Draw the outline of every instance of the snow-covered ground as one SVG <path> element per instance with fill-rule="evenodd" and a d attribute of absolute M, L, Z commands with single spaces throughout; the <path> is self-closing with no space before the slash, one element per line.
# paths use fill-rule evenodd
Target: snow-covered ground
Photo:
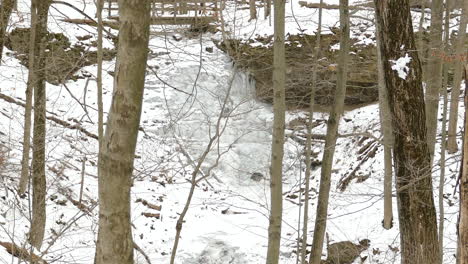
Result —
<path fill-rule="evenodd" d="M 184 223 L 176 264 L 220 263 L 246 264 L 263 263 L 266 256 L 269 197 L 268 171 L 270 158 L 272 107 L 254 99 L 254 84 L 247 73 L 234 67 L 231 60 L 212 43 L 221 38 L 221 33 L 189 36 L 179 27 L 153 27 L 154 32 L 171 32 L 153 36 L 150 42 L 151 52 L 146 80 L 143 111 L 132 192 L 132 216 L 134 240 L 154 263 L 168 263 L 174 239 L 176 221 L 186 201 L 190 185 L 188 181 L 196 163 L 214 134 L 219 119 L 223 130 L 220 140 L 213 146 L 202 167 L 203 174 L 211 175 L 199 183 Z M 98 216 L 97 199 L 97 141 L 76 130 L 69 129 L 48 120 L 47 143 L 47 217 L 46 240 L 41 250 L 48 263 L 93 263 Z M 379 146 L 375 156 L 364 163 L 358 173 L 370 177 L 362 183 L 352 182 L 343 193 L 332 187 L 327 231 L 331 242 L 349 240 L 354 242 L 366 238 L 371 240 L 371 247 L 361 255 L 368 256 L 367 263 L 399 263 L 399 235 L 395 199 L 394 204 L 395 225 L 391 230 L 382 229 L 383 209 L 383 149 Z M 0 204 L 0 240 L 24 245 L 30 222 L 30 200 L 16 196 L 22 146 L 23 108 L 0 99 L 0 142 L 6 146 L 7 167 L 1 172 Z M 96 66 L 88 66 L 81 70 L 90 78 L 67 82 L 66 87 L 47 84 L 48 115 L 79 125 L 97 135 Z M 301 184 L 304 178 L 303 147 L 288 136 L 285 146 L 284 169 L 284 215 L 281 254 L 281 263 L 296 263 L 296 250 Z M 447 169 L 445 209 L 444 263 L 454 263 L 458 199 L 452 195 L 457 173 L 458 155 L 449 155 Z M 258 9 L 259 19 L 248 22 L 249 10 L 242 10 L 232 2 L 228 2 L 224 15 L 230 35 L 243 39 L 272 34 L 273 28 L 268 20 L 262 19 L 263 9 Z M 358 152 L 366 146 L 377 146 L 373 139 L 356 136 L 338 139 L 336 151 L 332 186 L 359 163 Z M 28 71 L 6 49 L 0 69 L 0 92 L 23 102 Z M 378 105 L 371 105 L 345 113 L 340 125 L 340 134 L 365 132 L 379 137 Z M 287 2 L 287 34 L 315 33 L 318 14 L 317 10 L 300 7 L 297 1 Z M 49 31 L 65 33 L 75 43 L 78 36 L 97 33 L 93 27 L 64 23 L 59 20 L 64 14 L 73 18 L 82 18 L 81 14 L 63 6 L 56 5 L 50 10 Z M 104 110 L 109 108 L 112 93 L 113 77 L 106 71 L 113 71 L 115 61 L 104 63 Z M 309 229 L 313 228 L 320 167 L 313 171 Z M 29 23 L 27 1 L 20 1 L 19 10 L 13 17 L 13 26 L 27 27 Z M 338 25 L 338 10 L 325 10 L 324 15 L 324 29 Z M 93 17 L 96 10 L 92 0 L 72 0 L 73 4 Z M 315 118 L 322 121 L 313 133 L 325 134 L 327 114 L 316 113 Z M 82 202 L 87 207 L 79 209 L 73 202 L 79 199 L 83 163 L 85 176 Z M 16 263 L 13 257 L 0 246 L 0 263 Z M 286 113 L 288 121 L 305 116 L 300 110 Z M 321 158 L 322 142 L 314 142 L 313 150 Z M 372 38 L 364 36 L 354 27 L 355 36 L 372 43 Z M 259 182 L 251 179 L 253 173 L 265 175 Z M 360 11 L 357 15 L 371 18 L 371 11 Z M 138 263 L 147 262 L 140 253 L 136 252 Z M 433 186 L 439 186 L 436 165 Z M 147 204 L 163 206 L 159 212 Z M 336 0 L 326 2 L 337 5 Z M 112 47 L 107 40 L 104 46 Z M 298 131 L 288 130 L 287 135 Z M 181 40 L 173 39 L 175 33 Z M 161 218 L 153 217 L 158 212 Z"/>

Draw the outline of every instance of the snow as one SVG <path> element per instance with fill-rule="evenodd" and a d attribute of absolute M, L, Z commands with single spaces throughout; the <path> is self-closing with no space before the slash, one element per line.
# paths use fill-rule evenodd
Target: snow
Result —
<path fill-rule="evenodd" d="M 408 64 L 411 62 L 411 57 L 408 56 L 408 52 L 407 54 L 406 52 L 405 57 L 401 57 L 396 60 L 388 60 L 393 64 L 391 68 L 398 73 L 398 75 L 401 79 L 406 80 L 407 74 L 408 74 L 410 69 L 409 68 L 407 65 Z M 404 47 L 403 45 L 402 50 Z"/>
<path fill-rule="evenodd" d="M 176 264 L 212 263 L 254 264 L 265 262 L 269 208 L 269 172 L 271 137 L 272 106 L 255 101 L 254 81 L 248 73 L 233 66 L 231 60 L 211 42 L 221 39 L 221 33 L 190 36 L 177 26 L 153 26 L 151 31 L 163 33 L 152 36 L 150 43 L 151 53 L 145 84 L 144 103 L 141 124 L 143 131 L 139 135 L 132 193 L 132 218 L 134 240 L 150 258 L 153 263 L 168 263 L 174 239 L 176 221 L 185 203 L 190 186 L 187 181 L 215 131 L 218 119 L 225 128 L 203 163 L 202 173 L 212 175 L 199 183 L 183 226 Z M 48 186 L 46 239 L 42 251 L 50 247 L 44 257 L 48 262 L 89 264 L 93 261 L 98 220 L 97 195 L 97 141 L 83 134 L 47 121 L 47 174 Z M 381 224 L 383 213 L 383 149 L 379 147 L 374 158 L 365 163 L 359 171 L 371 177 L 362 183 L 352 182 L 344 192 L 334 189 L 340 179 L 353 169 L 358 162 L 358 151 L 367 144 L 378 144 L 370 138 L 360 141 L 363 137 L 342 137 L 337 142 L 327 230 L 331 241 L 371 239 L 371 247 L 361 255 L 368 255 L 367 263 L 398 263 L 399 254 L 388 247 L 399 247 L 397 212 L 394 198 L 394 227 L 390 230 L 383 229 Z M 14 241 L 19 245 L 25 245 L 29 226 L 30 201 L 16 195 L 22 146 L 23 107 L 0 100 L 0 143 L 7 147 L 8 166 L 1 171 L 0 204 L 0 241 Z M 95 65 L 81 69 L 91 77 L 65 83 L 69 90 L 87 109 L 87 114 L 64 87 L 47 84 L 47 114 L 78 125 L 97 135 Z M 300 199 L 293 197 L 299 193 L 304 177 L 303 147 L 288 136 L 285 146 L 283 189 L 285 193 L 280 264 L 296 263 L 297 224 Z M 263 8 L 257 9 L 260 19 L 249 22 L 249 10 L 241 10 L 239 3 L 228 1 L 224 15 L 230 35 L 244 40 L 273 33 L 273 25 L 262 17 Z M 446 212 L 444 264 L 453 263 L 456 244 L 456 222 L 458 198 L 452 195 L 459 156 L 448 154 L 447 178 L 444 184 Z M 0 68 L 0 92 L 23 102 L 28 70 L 5 50 Z M 378 106 L 374 104 L 346 112 L 340 123 L 339 134 L 369 133 L 378 138 L 380 134 Z M 287 5 L 286 34 L 312 33 L 316 31 L 318 10 L 299 7 L 298 1 L 289 1 Z M 77 41 L 76 36 L 90 34 L 96 39 L 95 28 L 70 24 L 60 21 L 62 17 L 82 18 L 81 14 L 63 5 L 50 10 L 49 31 L 65 33 L 72 43 Z M 104 62 L 104 110 L 109 109 L 114 78 L 107 71 L 113 71 L 115 61 Z M 312 236 L 320 168 L 313 169 L 309 230 L 309 244 Z M 19 1 L 19 13 L 14 14 L 12 25 L 28 27 L 28 1 Z M 85 173 L 83 203 L 91 212 L 82 211 L 69 200 L 79 200 L 82 166 L 85 158 Z M 324 10 L 324 32 L 338 24 L 338 10 Z M 93 17 L 96 10 L 92 0 L 72 0 L 73 4 Z M 366 28 L 367 37 L 359 28 L 351 33 L 367 44 L 373 44 L 373 24 Z M 318 135 L 326 132 L 327 113 L 314 113 L 315 120 L 321 124 L 313 129 Z M 409 56 L 395 60 L 399 74 L 408 74 Z M 158 212 L 141 203 L 138 198 L 162 207 L 159 219 L 142 214 Z M 0 263 L 13 263 L 14 258 L 0 246 Z M 288 111 L 286 121 L 307 117 L 303 111 Z M 322 155 L 323 143 L 313 142 L 313 152 Z M 252 173 L 261 173 L 266 178 L 257 182 L 250 179 Z M 146 263 L 140 253 L 136 252 L 136 263 Z M 358 11 L 356 16 L 373 16 L 369 11 Z M 297 135 L 298 131 L 287 129 L 286 135 Z M 105 47 L 112 48 L 112 42 L 105 39 Z M 353 18 L 351 22 L 364 23 L 363 19 Z M 434 187 L 439 184 L 435 170 Z M 206 52 L 205 47 L 213 47 L 213 52 Z M 337 0 L 329 0 L 328 4 L 338 4 Z"/>

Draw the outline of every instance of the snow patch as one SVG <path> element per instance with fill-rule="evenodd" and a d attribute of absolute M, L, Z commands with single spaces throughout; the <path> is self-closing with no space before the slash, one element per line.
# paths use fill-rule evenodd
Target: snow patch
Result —
<path fill-rule="evenodd" d="M 392 64 L 393 62 L 392 69 L 398 72 L 398 75 L 401 79 L 406 80 L 407 75 L 409 72 L 409 67 L 406 65 L 410 63 L 411 59 L 411 56 L 410 58 L 406 52 L 405 57 L 400 57 L 399 59 L 395 60 L 389 60 Z"/>

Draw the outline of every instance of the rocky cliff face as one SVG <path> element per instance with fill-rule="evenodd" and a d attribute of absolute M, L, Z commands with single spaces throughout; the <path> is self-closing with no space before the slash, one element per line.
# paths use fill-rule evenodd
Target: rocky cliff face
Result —
<path fill-rule="evenodd" d="M 332 104 L 336 81 L 337 68 L 336 61 L 339 51 L 330 47 L 339 47 L 339 36 L 335 34 L 322 35 L 322 58 L 315 60 L 312 49 L 315 45 L 315 36 L 302 34 L 288 36 L 286 50 L 287 65 L 286 96 L 288 108 L 301 108 L 309 106 L 312 81 L 312 74 L 313 64 L 318 63 L 318 77 L 315 95 L 315 103 L 320 106 L 328 106 Z M 230 55 L 232 59 L 242 67 L 250 72 L 256 83 L 256 95 L 260 101 L 271 103 L 273 99 L 272 78 L 273 71 L 272 64 L 273 58 L 272 37 L 263 38 L 259 37 L 244 44 L 235 40 L 230 40 L 230 51 L 223 42 L 217 45 Z M 356 106 L 371 103 L 378 100 L 376 57 L 376 47 L 356 44 L 357 40 L 353 39 L 349 57 L 347 91 L 345 102 L 346 106 Z"/>
<path fill-rule="evenodd" d="M 74 80 L 85 77 L 80 76 L 76 73 L 83 67 L 95 64 L 97 63 L 97 53 L 95 50 L 96 43 L 90 43 L 91 35 L 87 35 L 82 37 L 76 37 L 79 41 L 72 44 L 69 39 L 62 33 L 56 33 L 48 32 L 46 36 L 45 51 L 43 55 L 46 61 L 45 76 L 47 82 L 57 85 L 68 80 Z M 5 45 L 8 49 L 13 51 L 16 58 L 20 60 L 20 63 L 26 67 L 29 67 L 29 28 L 14 28 L 6 37 Z M 116 54 L 116 49 L 103 49 L 104 60 L 110 60 L 114 58 Z"/>

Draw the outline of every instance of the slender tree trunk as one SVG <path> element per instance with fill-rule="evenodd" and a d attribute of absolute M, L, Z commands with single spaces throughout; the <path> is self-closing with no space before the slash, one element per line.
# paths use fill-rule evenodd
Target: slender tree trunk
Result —
<path fill-rule="evenodd" d="M 28 78 L 26 92 L 25 117 L 24 123 L 23 144 L 22 158 L 21 165 L 21 173 L 18 191 L 20 195 L 24 194 L 27 188 L 29 180 L 29 165 L 30 143 L 31 127 L 32 105 L 32 100 L 34 85 L 36 81 L 35 65 L 36 61 L 36 57 L 39 53 L 40 42 L 39 37 L 36 36 L 37 20 L 37 4 L 36 0 L 31 0 L 31 22 L 29 40 L 29 47 L 28 66 L 29 64 Z M 35 41 L 37 37 L 38 41 Z"/>
<path fill-rule="evenodd" d="M 422 68 L 423 74 L 423 78 L 422 76 L 423 81 L 426 80 L 427 65 L 426 61 L 427 61 L 425 49 L 424 34 L 424 30 L 425 32 L 423 25 L 425 20 L 426 10 L 426 1 L 421 1 L 421 13 L 418 30 L 419 35 L 418 44 L 417 46 L 419 51 L 419 56 L 422 64 L 423 64 Z"/>
<path fill-rule="evenodd" d="M 50 4 L 49 0 L 37 1 L 37 7 L 36 44 L 40 49 L 35 51 L 39 55 L 35 61 L 32 71 L 35 72 L 34 87 L 34 115 L 33 138 L 32 176 L 33 201 L 32 204 L 32 220 L 30 232 L 30 244 L 40 250 L 44 236 L 46 220 L 46 186 L 45 163 L 45 147 L 46 125 L 46 107 L 45 58 L 44 54 L 47 32 L 47 26 L 48 12 Z"/>
<path fill-rule="evenodd" d="M 97 0 L 97 13 L 98 25 L 97 56 L 97 92 L 98 114 L 98 125 L 99 147 L 100 151 L 101 147 L 104 131 L 103 126 L 103 104 L 102 97 L 103 93 L 102 78 L 102 74 L 103 52 L 103 28 L 102 13 L 104 2 L 104 0 Z"/>
<path fill-rule="evenodd" d="M 463 145 L 462 164 L 460 181 L 459 185 L 460 199 L 460 215 L 458 229 L 458 234 L 459 238 L 458 243 L 458 264 L 468 264 L 468 247 L 465 246 L 468 244 L 468 154 L 467 156 L 468 150 L 468 107 L 468 66 L 465 65 L 465 100 L 465 111 L 464 134 Z"/>
<path fill-rule="evenodd" d="M 437 125 L 438 124 L 437 120 L 439 101 L 439 96 L 442 84 L 442 60 L 437 56 L 433 56 L 434 53 L 440 53 L 442 46 L 442 29 L 443 7 L 443 0 L 432 0 L 430 33 L 430 49 L 428 63 L 428 67 L 425 99 L 426 107 L 426 116 L 427 134 L 428 146 L 431 157 L 431 165 L 433 160 L 436 137 Z"/>
<path fill-rule="evenodd" d="M 443 116 L 441 132 L 441 151 L 439 165 L 440 169 L 438 193 L 439 219 L 439 229 L 438 233 L 439 239 L 439 248 L 441 256 L 440 263 L 441 264 L 443 263 L 443 252 L 444 230 L 444 200 L 445 166 L 445 155 L 447 143 L 446 139 L 447 137 L 446 129 L 447 121 L 447 117 L 448 99 L 447 95 L 448 77 L 448 69 L 449 65 L 446 61 L 443 64 L 443 84 L 442 88 L 443 104 L 443 111 L 442 116 Z M 452 1 L 447 0 L 445 6 L 444 36 L 444 52 L 447 54 L 449 51 L 449 38 L 450 34 L 449 29 L 450 5 L 448 4 Z"/>
<path fill-rule="evenodd" d="M 381 30 L 379 35 L 381 55 L 385 74 L 385 81 L 392 118 L 394 133 L 394 157 L 399 215 L 401 250 L 401 264 L 416 264 L 439 263 L 441 259 L 438 242 L 437 229 L 437 221 L 432 191 L 431 164 L 426 135 L 424 97 L 421 79 L 421 66 L 415 44 L 408 0 L 395 0 L 389 1 L 375 0 L 377 21 Z M 392 68 L 395 60 L 410 56 L 410 61 L 405 76 Z"/>
<path fill-rule="evenodd" d="M 96 264 L 129 264 L 134 263 L 133 256 L 133 245 L 130 214 L 130 192 L 132 181 L 133 164 L 141 114 L 148 49 L 150 16 L 150 2 L 145 0 L 119 0 L 119 9 L 120 29 L 113 97 L 104 138 L 99 156 L 99 162 L 100 176 L 98 180 L 99 190 L 99 225 L 96 258 Z"/>
<path fill-rule="evenodd" d="M 274 0 L 274 57 L 273 66 L 274 112 L 273 131 L 270 176 L 271 210 L 269 220 L 268 237 L 267 264 L 277 264 L 279 260 L 280 245 L 281 237 L 282 211 L 282 166 L 284 150 L 285 108 L 285 77 L 286 73 L 285 50 L 285 0 Z"/>
<path fill-rule="evenodd" d="M 257 18 L 256 5 L 255 0 L 249 0 L 250 18 L 250 20 L 258 19 Z"/>
<path fill-rule="evenodd" d="M 309 112 L 309 117 L 307 125 L 306 153 L 306 159 L 305 186 L 304 209 L 303 233 L 302 236 L 301 260 L 301 264 L 306 264 L 306 256 L 307 240 L 308 230 L 309 200 L 311 169 L 311 161 L 312 135 L 314 102 L 315 98 L 315 92 L 317 81 L 317 63 L 312 66 L 312 80 L 310 101 Z M 314 54 L 316 62 L 321 58 L 321 38 L 322 16 L 322 10 L 323 0 L 320 0 L 320 6 L 318 12 L 319 12 L 318 19 L 318 27 L 316 35 L 317 36 L 316 40 Z"/>
<path fill-rule="evenodd" d="M 456 46 L 455 51 L 456 57 L 454 73 L 454 79 L 453 86 L 451 91 L 449 120 L 447 149 L 449 153 L 454 153 L 458 151 L 458 147 L 456 139 L 458 116 L 458 109 L 459 103 L 460 89 L 463 71 L 462 66 L 462 56 L 466 51 L 464 47 L 466 38 L 466 32 L 468 21 L 468 1 L 464 1 L 463 6 L 462 12 L 461 21 L 458 32 L 458 37 L 456 41 Z"/>
<path fill-rule="evenodd" d="M 314 232 L 309 264 L 319 264 L 321 259 L 327 220 L 332 168 L 338 129 L 340 119 L 343 113 L 346 89 L 349 46 L 349 17 L 348 0 L 340 0 L 340 28 L 341 32 L 340 39 L 340 48 L 338 62 L 337 84 L 334 99 L 334 104 L 329 116 L 327 124 L 327 132 L 322 163 L 321 177 L 320 184 Z"/>
<path fill-rule="evenodd" d="M 264 10 L 264 19 L 267 19 L 271 14 L 271 0 L 264 0 L 264 5 L 265 3 Z"/>
<path fill-rule="evenodd" d="M 0 65 L 2 59 L 4 43 L 6 32 L 9 20 L 14 7 L 16 4 L 16 0 L 3 0 L 1 5 L 0 8 Z"/>
<path fill-rule="evenodd" d="M 382 60 L 380 50 L 380 41 L 377 37 L 378 73 L 379 97 L 379 106 L 381 130 L 383 136 L 384 158 L 384 213 L 383 226 L 386 230 L 393 228 L 393 214 L 392 191 L 392 177 L 393 173 L 392 164 L 392 158 L 393 138 L 391 120 L 390 110 L 389 108 L 387 91 L 385 87 L 385 83 Z M 376 28 L 378 33 L 378 25 L 376 22 Z"/>
<path fill-rule="evenodd" d="M 102 144 L 104 139 L 103 110 L 103 102 L 102 98 L 103 94 L 102 79 L 102 74 L 103 52 L 103 24 L 102 15 L 104 0 L 97 0 L 96 4 L 98 24 L 97 55 L 97 93 L 98 115 L 98 153 L 102 152 Z M 94 264 L 96 264 L 97 258 L 97 251 L 96 249 L 94 259 Z M 99 165 L 98 168 L 98 179 L 100 178 L 101 172 Z M 98 154 L 98 165 L 99 161 L 100 155 Z"/>

